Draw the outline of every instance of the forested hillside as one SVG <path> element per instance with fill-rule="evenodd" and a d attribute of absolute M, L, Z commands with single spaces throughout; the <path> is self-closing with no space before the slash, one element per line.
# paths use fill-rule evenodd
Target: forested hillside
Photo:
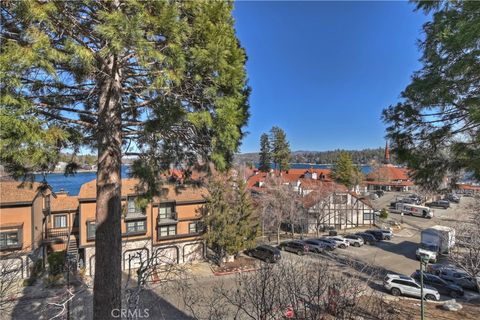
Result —
<path fill-rule="evenodd" d="M 375 149 L 351 150 L 343 150 L 339 149 L 331 151 L 296 151 L 291 153 L 291 163 L 304 163 L 327 164 L 331 164 L 336 161 L 341 151 L 345 151 L 350 155 L 354 163 L 359 164 L 369 164 L 372 160 L 383 161 L 385 148 L 377 148 Z M 250 162 L 257 163 L 259 154 L 257 153 L 247 153 L 243 154 L 237 154 L 234 160 L 238 163 L 248 163 Z"/>

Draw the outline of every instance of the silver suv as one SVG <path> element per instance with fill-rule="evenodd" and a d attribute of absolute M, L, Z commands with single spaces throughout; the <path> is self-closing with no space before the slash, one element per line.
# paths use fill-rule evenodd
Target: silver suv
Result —
<path fill-rule="evenodd" d="M 391 295 L 398 296 L 402 295 L 415 297 L 420 298 L 421 296 L 421 289 L 420 285 L 416 280 L 412 278 L 407 276 L 391 274 L 387 274 L 383 282 L 385 288 L 393 294 Z M 423 298 L 427 300 L 439 300 L 440 296 L 439 292 L 433 287 L 424 285 L 423 294 Z"/>
<path fill-rule="evenodd" d="M 364 241 L 362 237 L 357 235 L 346 235 L 345 238 L 349 243 L 352 246 L 359 247 L 363 245 L 364 245 Z"/>
<path fill-rule="evenodd" d="M 330 236 L 326 239 L 329 239 L 333 241 L 337 244 L 338 247 L 343 249 L 347 248 L 350 244 L 346 239 L 340 236 Z"/>

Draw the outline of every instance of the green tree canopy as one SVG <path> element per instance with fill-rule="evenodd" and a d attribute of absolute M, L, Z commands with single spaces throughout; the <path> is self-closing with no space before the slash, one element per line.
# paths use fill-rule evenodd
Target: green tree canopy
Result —
<path fill-rule="evenodd" d="M 0 160 L 15 177 L 24 177 L 35 171 L 50 172 L 58 160 L 61 149 L 77 152 L 82 146 L 98 150 L 94 302 L 94 319 L 111 319 L 110 309 L 120 309 L 121 279 L 121 182 L 120 169 L 122 155 L 137 155 L 133 173 L 144 181 L 142 191 L 148 198 L 158 193 L 159 173 L 171 164 L 187 166 L 214 162 L 220 170 L 228 168 L 243 135 L 243 127 L 247 121 L 249 89 L 246 85 L 245 54 L 235 35 L 232 14 L 232 3 L 216 1 L 152 1 L 128 0 L 94 1 L 90 0 L 58 1 L 19 0 L 1 2 L 0 90 Z"/>
<path fill-rule="evenodd" d="M 235 179 L 222 179 L 218 177 L 210 182 L 208 186 L 209 194 L 207 198 L 205 223 L 207 228 L 205 236 L 208 245 L 214 249 L 220 258 L 224 258 L 227 255 L 233 255 L 244 249 L 253 247 L 259 231 L 258 217 L 255 216 L 252 202 L 249 192 L 246 188 L 245 182 L 241 178 Z"/>
<path fill-rule="evenodd" d="M 333 165 L 331 175 L 334 180 L 335 181 L 346 186 L 350 189 L 356 185 L 362 180 L 361 173 L 359 169 L 353 162 L 349 154 L 345 152 L 341 152 L 338 159 Z"/>
<path fill-rule="evenodd" d="M 274 126 L 270 131 L 271 141 L 271 157 L 276 169 L 280 171 L 289 169 L 291 151 L 290 150 L 290 146 L 288 141 L 284 130 L 278 127 Z"/>
<path fill-rule="evenodd" d="M 270 170 L 272 158 L 271 160 L 271 150 L 269 138 L 267 134 L 263 133 L 260 138 L 260 143 L 259 164 L 259 170 L 263 172 L 269 172 Z"/>
<path fill-rule="evenodd" d="M 388 125 L 387 132 L 399 160 L 413 170 L 413 177 L 418 184 L 431 188 L 438 188 L 446 174 L 458 174 L 465 170 L 474 174 L 475 178 L 480 179 L 480 17 L 480 1 L 417 1 L 417 8 L 434 14 L 432 21 L 425 23 L 423 27 L 425 39 L 421 41 L 420 47 L 423 51 L 422 59 L 423 67 L 413 75 L 411 82 L 402 93 L 402 102 L 384 109 L 383 118 Z"/>

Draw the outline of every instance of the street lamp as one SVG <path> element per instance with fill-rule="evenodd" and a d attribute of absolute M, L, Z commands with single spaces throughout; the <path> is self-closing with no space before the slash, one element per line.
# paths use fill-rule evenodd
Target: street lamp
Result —
<path fill-rule="evenodd" d="M 429 257 L 424 255 L 421 255 L 420 258 L 420 275 L 421 295 L 421 320 L 424 320 L 425 309 L 423 291 L 424 286 L 423 281 L 423 274 L 424 266 L 426 267 L 429 261 Z"/>

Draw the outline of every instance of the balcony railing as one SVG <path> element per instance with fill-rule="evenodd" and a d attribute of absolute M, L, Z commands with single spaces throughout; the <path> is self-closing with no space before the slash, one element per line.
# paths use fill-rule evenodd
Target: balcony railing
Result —
<path fill-rule="evenodd" d="M 44 233 L 44 240 L 52 240 L 50 241 L 56 240 L 60 241 L 61 240 L 66 241 L 70 230 L 73 229 L 70 227 L 67 227 L 63 228 L 50 228 L 45 232 Z"/>

